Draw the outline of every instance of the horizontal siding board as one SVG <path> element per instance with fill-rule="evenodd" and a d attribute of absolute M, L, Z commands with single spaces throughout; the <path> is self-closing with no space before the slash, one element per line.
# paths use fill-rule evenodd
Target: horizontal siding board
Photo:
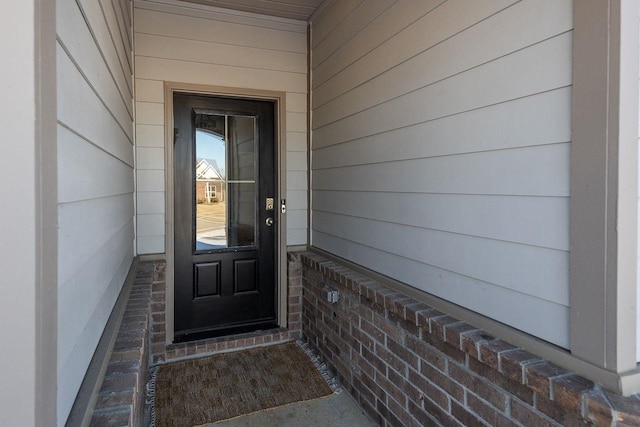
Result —
<path fill-rule="evenodd" d="M 164 170 L 137 170 L 136 173 L 137 181 L 136 179 L 137 189 L 138 192 L 152 191 L 150 192 L 164 191 Z"/>
<path fill-rule="evenodd" d="M 137 238 L 137 248 L 139 254 L 161 254 L 165 252 L 165 237 L 163 232 L 163 235 L 157 236 L 142 236 Z"/>
<path fill-rule="evenodd" d="M 479 23 L 456 35 L 439 43 L 418 55 L 393 67 L 389 57 L 393 57 L 395 52 L 405 51 L 395 44 L 384 49 L 377 50 L 370 56 L 375 59 L 384 58 L 388 61 L 379 67 L 385 71 L 374 78 L 374 65 L 366 62 L 353 67 L 343 74 L 336 76 L 322 93 L 331 97 L 338 93 L 338 99 L 320 106 L 318 97 L 314 97 L 316 122 L 313 126 L 319 126 L 334 121 L 341 116 L 361 111 L 460 73 L 571 30 L 572 2 L 550 0 L 546 1 L 523 1 Z M 526 21 L 540 23 L 533 26 L 525 26 Z M 571 42 L 564 53 L 571 54 Z M 468 49 L 472 44 L 483 48 Z M 510 37 L 504 37 L 504 34 L 514 34 Z M 548 15 L 554 19 L 544 19 Z"/>
<path fill-rule="evenodd" d="M 331 81 L 338 73 L 356 77 L 356 81 L 365 81 L 406 60 L 447 37 L 487 16 L 496 11 L 513 4 L 516 0 L 481 0 L 477 2 L 465 2 L 464 11 L 455 16 L 455 12 L 460 10 L 461 1 L 426 0 L 419 2 L 397 2 L 375 21 L 339 49 L 332 55 L 322 62 L 316 62 L 316 57 L 312 54 L 312 65 L 314 80 L 312 85 L 313 89 L 322 88 L 313 106 L 324 104 L 327 100 L 325 90 L 335 84 Z M 365 64 L 372 70 L 362 70 L 363 74 L 360 79 L 350 71 Z M 384 58 L 378 57 L 378 53 L 388 53 L 395 61 L 391 62 Z M 350 90 L 351 86 L 342 87 L 343 91 Z M 387 46 L 396 47 L 396 51 L 390 50 Z"/>
<path fill-rule="evenodd" d="M 62 126 L 58 126 L 58 203 L 66 203 L 124 194 L 133 192 L 133 168 L 80 138 Z"/>
<path fill-rule="evenodd" d="M 410 285 L 418 289 L 451 301 L 489 317 L 536 336 L 544 336 L 546 340 L 568 349 L 569 339 L 566 326 L 569 321 L 569 310 L 566 306 L 547 302 L 525 294 L 479 281 L 453 272 L 426 265 L 391 253 L 368 247 L 328 234 L 313 230 L 314 246 Z"/>
<path fill-rule="evenodd" d="M 286 172 L 286 176 L 287 188 L 289 190 L 299 190 L 306 191 L 308 187 L 307 184 L 307 171 L 290 171 L 292 170 Z"/>
<path fill-rule="evenodd" d="M 286 147 L 287 151 L 294 152 L 307 152 L 307 132 L 293 132 L 286 130 Z"/>
<path fill-rule="evenodd" d="M 306 54 L 306 37 L 291 37 L 291 31 L 268 28 L 251 25 L 245 25 L 226 21 L 209 19 L 205 16 L 186 16 L 181 13 L 184 9 L 176 13 L 169 13 L 142 9 L 138 4 L 135 11 L 136 33 L 143 34 L 153 34 L 193 40 L 212 41 L 232 45 Z M 306 33 L 306 28 L 302 33 Z"/>
<path fill-rule="evenodd" d="M 297 132 L 306 132 L 307 128 L 307 116 L 306 112 L 301 113 L 291 112 L 286 112 L 286 122 L 287 130 Z"/>
<path fill-rule="evenodd" d="M 164 82 L 159 80 L 148 80 L 144 79 L 136 78 L 135 82 L 136 86 L 135 91 L 135 100 L 139 102 L 151 102 L 164 103 Z"/>
<path fill-rule="evenodd" d="M 148 125 L 136 124 L 136 147 L 149 147 L 164 148 L 164 126 L 160 125 Z"/>
<path fill-rule="evenodd" d="M 465 153 L 524 147 L 570 141 L 571 137 L 571 88 L 567 87 L 474 110 L 452 116 L 413 125 L 390 132 L 384 132 L 339 144 L 325 145 L 319 141 L 315 141 L 312 159 L 314 169 L 432 157 Z"/>
<path fill-rule="evenodd" d="M 293 210 L 287 209 L 286 218 L 287 216 L 287 227 L 290 229 L 305 229 L 306 231 L 307 225 L 307 210 Z"/>
<path fill-rule="evenodd" d="M 82 11 L 91 25 L 91 31 L 97 40 L 100 50 L 92 53 L 84 59 L 90 58 L 94 55 L 98 55 L 102 54 L 111 74 L 116 82 L 123 99 L 127 102 L 127 108 L 130 114 L 132 114 L 132 84 L 131 80 L 132 70 L 130 66 L 127 62 L 123 62 L 119 55 L 116 45 L 118 40 L 112 38 L 110 29 L 107 24 L 100 4 L 96 1 L 80 0 L 79 3 L 82 7 Z M 76 4 L 73 0 L 65 0 L 57 4 L 59 8 L 65 8 L 65 13 L 70 13 L 76 16 L 81 13 Z M 76 39 L 72 42 L 82 44 L 91 43 L 91 38 L 86 33 L 71 35 Z M 71 30 L 61 23 L 57 28 L 59 32 Z M 73 43 L 67 38 L 64 38 L 65 44 Z M 99 62 L 91 61 L 95 67 Z M 83 58 L 73 55 L 79 59 Z"/>
<path fill-rule="evenodd" d="M 136 123 L 140 125 L 163 125 L 165 116 L 164 113 L 164 103 L 136 102 Z"/>
<path fill-rule="evenodd" d="M 476 68 L 355 114 L 348 116 L 336 122 L 319 127 L 315 125 L 316 115 L 314 110 L 314 137 L 321 141 L 329 140 L 335 143 L 369 135 L 467 111 L 571 85 L 571 58 L 572 34 L 561 35 Z"/>
<path fill-rule="evenodd" d="M 121 64 L 122 64 L 125 69 L 133 70 L 132 66 L 130 53 L 132 48 L 129 40 L 124 40 L 121 36 L 121 31 L 119 22 L 112 4 L 112 0 L 98 0 L 103 13 L 103 15 L 112 38 Z"/>
<path fill-rule="evenodd" d="M 307 113 L 307 93 L 290 93 L 289 91 L 286 95 L 285 103 L 286 101 L 286 111 L 288 112 Z"/>
<path fill-rule="evenodd" d="M 307 64 L 305 54 L 300 53 L 268 50 L 257 48 L 231 45 L 207 41 L 197 41 L 157 35 L 138 34 L 136 38 L 136 55 L 150 57 L 178 60 L 189 62 L 214 64 L 250 68 L 298 73 L 306 73 Z"/>
<path fill-rule="evenodd" d="M 164 215 L 160 214 L 139 214 L 137 218 L 137 236 L 155 236 L 164 234 L 165 226 Z"/>
<path fill-rule="evenodd" d="M 568 252 L 472 236 L 367 219 L 314 211 L 313 226 L 315 231 L 331 234 L 362 245 L 387 251 L 411 260 L 466 276 L 484 282 L 539 298 L 557 304 L 568 306 L 569 300 L 568 290 L 561 285 L 568 280 Z M 511 266 L 506 270 L 505 265 Z"/>
<path fill-rule="evenodd" d="M 164 192 L 157 191 L 159 192 L 138 192 L 137 195 L 136 213 L 139 215 L 148 214 L 165 214 L 165 201 Z"/>
<path fill-rule="evenodd" d="M 365 28 L 381 14 L 394 4 L 398 0 L 369 0 L 360 4 L 352 12 L 313 49 L 313 62 L 314 66 L 322 62 L 341 46 Z"/>
<path fill-rule="evenodd" d="M 299 190 L 286 190 L 287 210 L 303 210 L 307 209 L 307 192 Z"/>
<path fill-rule="evenodd" d="M 131 109 L 131 94 L 126 87 L 119 87 L 110 70 L 97 50 L 91 35 L 80 13 L 77 8 L 70 8 L 70 10 L 60 14 L 64 17 L 59 19 L 64 24 L 59 30 L 59 35 L 64 47 L 58 41 L 56 54 L 59 67 L 58 74 L 63 73 L 62 79 L 58 76 L 58 84 L 65 78 L 71 78 L 78 83 L 83 79 L 88 90 L 94 92 L 93 96 L 100 100 L 106 110 L 119 124 L 125 130 L 130 128 L 133 116 Z M 63 87 L 64 93 L 70 88 Z M 66 22 L 63 18 L 67 18 L 71 22 Z"/>
<path fill-rule="evenodd" d="M 321 63 L 315 61 L 312 53 L 312 61 L 313 79 L 312 86 L 314 90 L 337 74 L 368 54 L 379 46 L 417 21 L 445 2 L 445 0 L 424 0 L 420 2 L 410 2 L 398 1 L 375 21 L 368 26 L 343 45 Z M 325 96 L 319 90 L 319 96 Z"/>
<path fill-rule="evenodd" d="M 124 52 L 126 56 L 128 64 L 131 65 L 132 61 L 133 44 L 131 39 L 128 34 L 129 29 L 127 28 L 125 19 L 119 6 L 117 1 L 110 0 L 108 6 L 104 3 L 109 0 L 107 0 L 101 0 L 103 3 L 103 7 L 109 7 L 110 7 L 116 20 L 117 27 L 114 27 L 114 31 L 113 35 L 114 39 L 118 39 L 121 40 L 124 47 Z"/>
<path fill-rule="evenodd" d="M 61 283 L 65 283 L 80 267 L 91 263 L 98 250 L 114 235 L 118 233 L 132 219 L 134 211 L 132 194 L 122 194 L 117 196 L 101 198 L 59 205 L 58 210 L 58 252 L 65 255 L 59 258 L 58 277 Z"/>
<path fill-rule="evenodd" d="M 544 146 L 476 153 L 412 160 L 319 170 L 313 170 L 312 186 L 314 190 L 381 191 L 388 192 L 468 194 L 545 196 L 569 197 L 569 166 L 570 151 L 569 142 Z"/>
<path fill-rule="evenodd" d="M 288 151 L 286 154 L 287 171 L 307 171 L 307 156 L 305 152 L 299 151 Z"/>
<path fill-rule="evenodd" d="M 82 379 L 109 315 L 114 305 L 133 259 L 133 223 L 132 218 L 127 225 L 110 239 L 95 255 L 93 262 L 85 264 L 67 281 L 61 284 L 58 298 L 60 307 L 58 319 L 58 359 L 63 372 L 66 368 Z M 80 364 L 75 366 L 66 366 L 69 360 L 75 360 Z M 106 270 L 111 274 L 103 274 Z M 74 384 L 77 390 L 78 384 Z"/>
<path fill-rule="evenodd" d="M 185 3 L 178 6 L 167 4 L 163 4 L 154 0 L 136 0 L 136 9 L 160 12 L 172 15 L 204 19 L 212 21 L 216 25 L 223 23 L 244 26 L 249 29 L 254 28 L 268 29 L 296 33 L 306 34 L 307 21 L 295 20 L 267 15 L 258 16 L 235 10 L 223 8 L 212 8 L 206 5 L 190 3 Z"/>
<path fill-rule="evenodd" d="M 103 329 L 103 325 L 105 324 L 119 294 L 121 287 L 120 285 L 124 278 L 131 264 L 132 256 L 127 255 L 123 259 L 120 265 L 114 270 L 116 273 L 107 291 L 96 308 L 82 333 L 78 338 L 74 351 L 61 365 L 58 374 L 58 390 L 78 390 L 84 378 L 86 369 L 96 347 L 101 334 L 95 332 Z M 65 394 L 59 393 L 59 406 L 65 408 L 71 408 L 76 396 L 75 394 Z M 69 310 L 72 314 L 74 310 Z"/>
<path fill-rule="evenodd" d="M 57 54 L 57 90 L 65 96 L 59 96 L 57 100 L 57 108 L 58 120 L 97 146 L 128 164 L 133 165 L 132 128 L 131 121 L 128 127 L 123 127 L 110 113 L 106 106 L 97 98 L 95 93 L 87 83 L 70 60 L 66 53 L 59 46 Z"/>
<path fill-rule="evenodd" d="M 298 229 L 288 229 L 286 236 L 286 245 L 307 245 L 307 229 L 300 228 Z"/>
<path fill-rule="evenodd" d="M 306 93 L 306 74 L 257 69 L 253 68 L 240 68 L 223 65 L 185 62 L 176 60 L 152 58 L 136 56 L 136 75 L 141 78 L 155 80 L 178 81 L 186 83 L 257 89 Z"/>
<path fill-rule="evenodd" d="M 565 251 L 569 251 L 569 241 L 567 232 L 569 219 L 569 197 L 542 198 L 538 197 L 466 195 L 331 191 L 314 191 L 312 209 L 316 212 L 324 212 L 411 226 L 421 228 L 467 235 Z"/>
<path fill-rule="evenodd" d="M 365 1 L 361 0 L 340 0 L 333 3 L 329 9 L 324 12 L 321 19 L 313 23 L 312 49 L 314 50 L 329 34 L 334 31 L 341 21 L 360 5 Z"/>
<path fill-rule="evenodd" d="M 160 148 L 138 147 L 136 150 L 137 154 L 136 162 L 137 162 L 136 169 L 156 169 L 163 170 L 165 165 L 164 160 L 164 148 Z"/>

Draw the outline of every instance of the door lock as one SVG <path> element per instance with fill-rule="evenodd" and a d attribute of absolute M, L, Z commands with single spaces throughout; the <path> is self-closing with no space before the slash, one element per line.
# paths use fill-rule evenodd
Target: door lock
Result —
<path fill-rule="evenodd" d="M 268 217 L 265 222 L 267 226 L 271 227 L 272 226 L 274 221 L 272 217 Z"/>
<path fill-rule="evenodd" d="M 265 203 L 265 210 L 270 211 L 274 210 L 274 198 L 268 197 L 270 198 L 266 198 Z"/>

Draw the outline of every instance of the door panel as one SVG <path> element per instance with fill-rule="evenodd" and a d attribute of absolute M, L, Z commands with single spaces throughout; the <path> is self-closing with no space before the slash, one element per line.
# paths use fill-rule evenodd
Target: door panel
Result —
<path fill-rule="evenodd" d="M 274 103 L 267 101 L 241 100 L 202 95 L 174 94 L 174 165 L 175 341 L 182 341 L 275 326 L 276 301 L 275 272 L 276 236 L 275 211 L 266 209 L 266 199 L 275 198 Z"/>

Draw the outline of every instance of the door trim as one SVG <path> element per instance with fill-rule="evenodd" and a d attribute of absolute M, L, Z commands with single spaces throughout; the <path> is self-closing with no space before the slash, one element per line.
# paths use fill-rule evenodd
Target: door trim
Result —
<path fill-rule="evenodd" d="M 173 82 L 164 82 L 164 110 L 165 116 L 164 135 L 165 175 L 164 179 L 165 187 L 165 242 L 166 264 L 166 296 L 165 305 L 166 345 L 174 342 L 174 223 L 173 146 L 173 96 L 174 92 L 205 95 L 226 96 L 241 99 L 267 100 L 275 102 L 275 109 L 274 113 L 276 121 L 274 148 L 277 152 L 275 168 L 276 176 L 276 188 L 279 195 L 286 197 L 286 147 L 284 135 L 286 127 L 286 93 L 282 92 L 253 89 L 247 89 Z M 286 215 L 281 214 L 278 204 L 274 212 L 277 216 L 277 246 L 275 255 L 276 259 L 276 276 L 277 308 L 276 312 L 277 322 L 280 327 L 287 327 L 287 287 L 286 264 Z"/>

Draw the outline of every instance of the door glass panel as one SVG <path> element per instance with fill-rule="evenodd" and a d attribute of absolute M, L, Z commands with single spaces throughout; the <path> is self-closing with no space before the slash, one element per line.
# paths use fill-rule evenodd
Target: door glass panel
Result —
<path fill-rule="evenodd" d="M 195 251 L 202 251 L 255 245 L 256 222 L 255 199 L 256 184 L 255 151 L 255 117 L 220 115 L 197 112 L 195 116 L 196 131 L 195 142 L 195 223 Z"/>

